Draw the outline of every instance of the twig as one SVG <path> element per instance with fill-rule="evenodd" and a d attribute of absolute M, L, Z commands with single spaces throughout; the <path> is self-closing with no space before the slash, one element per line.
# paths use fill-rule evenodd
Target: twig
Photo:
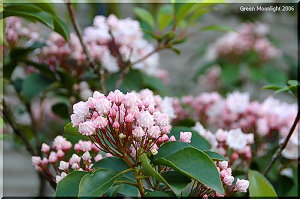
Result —
<path fill-rule="evenodd" d="M 103 68 L 96 64 L 90 54 L 83 40 L 82 36 L 82 32 L 80 27 L 76 19 L 74 10 L 70 0 L 66 0 L 67 9 L 68 9 L 72 24 L 73 27 L 80 42 L 84 52 L 90 65 L 93 67 L 94 71 L 94 72 L 98 70 L 101 72 L 99 72 L 100 78 L 100 84 L 102 92 L 106 93 L 105 84 L 106 83 L 101 80 L 104 79 L 104 73 Z"/>
<path fill-rule="evenodd" d="M 11 127 L 16 135 L 20 137 L 23 142 L 25 146 L 27 151 L 33 156 L 37 154 L 36 153 L 30 144 L 28 140 L 25 135 L 24 135 L 22 131 L 19 130 L 11 117 L 10 111 L 8 106 L 6 104 L 3 98 L 3 112 L 4 118 Z"/>
<path fill-rule="evenodd" d="M 289 140 L 293 133 L 296 127 L 298 122 L 299 122 L 300 113 L 298 109 L 297 115 L 289 132 L 284 141 L 277 150 L 273 156 L 271 161 L 265 170 L 264 169 L 263 175 L 266 176 L 271 169 L 274 164 L 278 158 L 279 158 L 281 153 L 287 145 Z"/>
<path fill-rule="evenodd" d="M 132 67 L 134 65 L 143 61 L 155 53 L 166 48 L 168 48 L 168 46 L 162 46 L 158 45 L 157 48 L 152 51 L 143 57 L 138 60 L 127 65 L 127 67 L 122 70 L 120 76 L 115 85 L 115 89 L 119 88 L 119 87 L 123 81 L 125 77 L 128 73 Z"/>

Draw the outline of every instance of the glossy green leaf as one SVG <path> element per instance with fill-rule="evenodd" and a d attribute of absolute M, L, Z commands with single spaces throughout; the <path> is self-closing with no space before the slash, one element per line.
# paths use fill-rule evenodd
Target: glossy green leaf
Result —
<path fill-rule="evenodd" d="M 114 170 L 118 172 L 120 172 L 124 170 L 129 169 L 129 167 L 123 160 L 116 157 L 107 157 L 109 158 L 104 158 L 99 161 L 95 163 L 94 162 L 93 168 L 97 168 L 95 169 L 101 168 Z M 124 174 L 124 177 L 133 181 L 135 181 L 135 177 L 133 173 L 131 172 L 127 172 L 129 173 Z"/>
<path fill-rule="evenodd" d="M 88 175 L 88 172 L 80 171 L 76 171 L 69 174 L 64 178 L 57 184 L 55 196 L 58 197 L 76 197 L 78 196 L 79 184 L 82 178 L 86 175 Z"/>
<path fill-rule="evenodd" d="M 141 163 L 143 168 L 143 173 L 145 174 L 143 175 L 155 177 L 154 178 L 168 186 L 176 195 L 179 195 L 182 190 L 182 187 L 184 187 L 188 184 L 185 183 L 188 182 L 188 179 L 180 173 L 176 174 L 179 180 L 177 181 L 179 182 L 174 182 L 174 180 L 170 179 L 169 179 L 171 183 L 170 183 L 151 166 L 148 159 L 146 154 L 145 153 L 140 156 Z"/>
<path fill-rule="evenodd" d="M 228 161 L 225 157 L 215 152 L 211 151 L 202 151 L 205 153 L 213 160 L 216 161 Z"/>
<path fill-rule="evenodd" d="M 38 73 L 33 73 L 27 77 L 24 81 L 22 85 L 23 96 L 26 101 L 28 101 L 32 99 L 34 97 L 38 95 L 47 89 L 53 82 L 53 81 L 46 76 Z"/>
<path fill-rule="evenodd" d="M 136 7 L 135 9 L 134 7 L 134 12 L 141 20 L 145 22 L 149 25 L 150 25 L 153 30 L 155 28 L 155 24 L 153 15 L 147 10 L 142 8 Z"/>
<path fill-rule="evenodd" d="M 209 156 L 202 151 L 197 149 L 193 147 L 189 147 L 182 149 L 171 155 L 166 157 L 162 157 L 155 159 L 153 163 L 157 165 L 162 165 L 170 167 L 179 172 L 208 186 L 212 189 L 220 193 L 225 193 L 220 179 L 219 173 L 213 161 L 209 157 Z"/>
<path fill-rule="evenodd" d="M 113 170 L 107 169 L 97 169 L 97 170 L 92 173 L 93 174 L 85 175 L 80 182 L 78 196 L 81 197 L 99 197 L 105 193 L 113 184 L 116 180 L 122 177 L 122 175 L 127 171 L 118 172 Z"/>
<path fill-rule="evenodd" d="M 65 40 L 68 41 L 70 40 L 70 32 L 67 26 L 61 19 L 57 17 L 53 17 L 54 29 L 54 31 L 58 33 L 63 37 L 64 37 Z"/>
<path fill-rule="evenodd" d="M 248 175 L 249 179 L 249 184 L 250 182 L 249 189 L 250 197 L 277 197 L 277 195 L 272 185 L 263 175 L 256 171 L 252 170 L 250 170 Z"/>
<path fill-rule="evenodd" d="M 170 171 L 162 174 L 162 177 L 167 181 L 169 185 L 178 190 L 182 191 L 186 188 L 188 184 L 192 182 L 193 181 L 189 178 L 176 171 Z"/>
<path fill-rule="evenodd" d="M 78 127 L 73 127 L 72 123 L 68 123 L 64 128 L 64 137 L 68 140 L 72 142 L 72 144 L 74 144 L 78 142 L 80 140 L 89 140 L 89 138 L 88 137 L 83 135 L 78 132 Z"/>
<path fill-rule="evenodd" d="M 178 140 L 180 139 L 180 132 L 190 132 L 192 133 L 192 137 L 190 145 L 198 149 L 203 150 L 210 150 L 211 146 L 207 140 L 200 135 L 199 134 L 199 133 L 192 129 L 193 128 L 179 126 L 175 126 L 171 129 L 170 136 L 174 135 L 177 141 Z"/>
<path fill-rule="evenodd" d="M 13 4 L 15 5 L 11 5 L 5 6 L 5 8 L 3 12 L 3 18 L 5 18 L 11 16 L 16 16 L 23 17 L 29 20 L 38 21 L 44 24 L 50 28 L 52 29 L 54 28 L 52 15 L 44 11 L 38 7 L 33 5 L 27 4 Z"/>
<path fill-rule="evenodd" d="M 110 197 L 118 197 L 122 196 L 127 197 L 137 197 L 139 196 L 139 192 L 138 188 L 127 184 L 117 184 L 119 185 L 115 185 L 105 193 L 105 196 Z"/>

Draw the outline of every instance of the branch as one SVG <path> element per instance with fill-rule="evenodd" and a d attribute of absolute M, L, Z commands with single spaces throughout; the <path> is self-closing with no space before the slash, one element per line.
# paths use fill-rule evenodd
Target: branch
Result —
<path fill-rule="evenodd" d="M 297 115 L 289 132 L 283 143 L 282 143 L 273 156 L 271 161 L 265 170 L 264 169 L 263 175 L 266 176 L 271 169 L 274 164 L 278 158 L 279 158 L 281 153 L 287 145 L 289 140 L 293 133 L 296 127 L 298 122 L 299 122 L 300 114 L 300 113 L 298 109 Z"/>
<path fill-rule="evenodd" d="M 32 155 L 30 156 L 35 156 L 36 154 L 25 135 L 24 136 L 23 132 L 18 129 L 16 124 L 14 122 L 11 116 L 9 108 L 6 104 L 3 98 L 3 112 L 4 118 L 11 127 L 16 135 L 20 137 L 23 142 L 25 146 L 27 151 Z"/>
<path fill-rule="evenodd" d="M 82 32 L 80 27 L 76 19 L 74 10 L 70 0 L 67 0 L 66 4 L 68 9 L 72 24 L 77 36 L 79 39 L 84 52 L 90 65 L 93 67 L 94 71 L 94 72 L 98 70 L 99 70 L 100 80 L 101 91 L 106 92 L 105 86 L 105 82 L 101 80 L 104 79 L 104 72 L 102 68 L 95 63 L 88 50 L 83 40 L 82 36 Z"/>

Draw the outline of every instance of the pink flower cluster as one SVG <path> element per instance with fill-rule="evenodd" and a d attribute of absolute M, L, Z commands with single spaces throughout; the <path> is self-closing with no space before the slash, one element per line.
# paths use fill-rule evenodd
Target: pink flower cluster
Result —
<path fill-rule="evenodd" d="M 93 58 L 100 63 L 109 72 L 116 72 L 123 68 L 126 62 L 130 62 L 133 63 L 143 58 L 154 50 L 154 47 L 143 38 L 143 34 L 139 22 L 129 18 L 123 19 L 119 19 L 113 14 L 107 17 L 101 16 L 96 16 L 93 22 L 93 26 L 87 27 L 84 31 L 84 39 Z M 153 75 L 157 73 L 159 62 L 159 57 L 158 53 L 155 53 L 138 63 L 133 65 L 133 68 L 141 70 L 148 74 Z"/>
<path fill-rule="evenodd" d="M 73 113 L 71 116 L 71 120 L 74 127 L 78 127 L 80 133 L 88 137 L 98 144 L 102 151 L 109 153 L 117 157 L 125 159 L 129 165 L 134 164 L 139 154 L 146 152 L 150 152 L 155 155 L 160 145 L 169 140 L 167 135 L 170 131 L 171 128 L 168 116 L 158 111 L 159 106 L 157 104 L 152 92 L 145 90 L 140 93 L 132 92 L 125 94 L 116 89 L 114 92 L 110 92 L 107 96 L 97 91 L 93 93 L 93 97 L 88 98 L 86 102 L 81 101 L 73 105 Z M 188 137 L 183 139 L 188 142 Z"/>
<path fill-rule="evenodd" d="M 259 23 L 245 23 L 238 27 L 236 32 L 230 32 L 226 34 L 215 42 L 209 51 L 211 55 L 211 58 L 226 58 L 230 60 L 237 61 L 241 58 L 248 53 L 253 51 L 257 53 L 259 57 L 260 61 L 258 62 L 266 62 L 275 58 L 280 55 L 281 51 L 273 46 L 269 41 L 266 36 L 268 32 L 268 28 L 266 25 Z"/>
<path fill-rule="evenodd" d="M 234 129 L 232 129 L 228 131 L 220 129 L 219 129 L 214 133 L 213 133 L 208 130 L 204 129 L 204 128 L 198 121 L 193 129 L 198 132 L 201 136 L 208 140 L 212 147 L 211 151 L 212 150 L 219 153 L 224 156 L 229 158 L 231 164 L 234 164 L 236 160 L 240 160 L 239 164 L 248 164 L 252 158 L 251 148 L 251 144 L 255 143 L 254 142 L 254 136 L 252 133 L 244 134 L 240 128 Z"/>
<path fill-rule="evenodd" d="M 234 178 L 232 175 L 232 169 L 228 167 L 228 162 L 226 161 L 222 161 L 217 163 L 217 168 L 220 174 L 221 179 L 223 186 L 225 189 L 228 195 L 233 192 L 247 192 L 247 190 L 249 186 L 249 181 L 247 180 L 237 178 L 237 180 L 234 186 L 232 186 L 233 182 L 234 182 Z"/>
<path fill-rule="evenodd" d="M 64 38 L 56 32 L 52 32 L 49 36 L 46 42 L 46 46 L 42 48 L 40 52 L 38 53 L 37 58 L 40 62 L 48 64 L 52 70 L 56 69 L 57 63 L 61 67 L 73 73 L 76 71 L 77 75 L 81 73 L 84 67 L 83 66 L 86 62 L 86 57 L 83 51 L 82 47 L 78 38 L 74 33 L 71 33 L 70 38 L 70 42 L 66 42 Z"/>
<path fill-rule="evenodd" d="M 32 26 L 28 26 L 26 27 L 22 25 L 22 21 L 21 18 L 15 17 L 7 17 L 6 19 L 5 36 L 6 40 L 9 44 L 11 46 L 17 46 L 22 38 L 27 40 L 30 42 L 38 39 L 39 35 L 38 33 L 34 31 Z"/>
<path fill-rule="evenodd" d="M 243 132 L 256 134 L 260 137 L 271 137 L 279 133 L 281 137 L 285 137 L 287 134 L 297 114 L 297 104 L 289 104 L 278 100 L 270 96 L 261 103 L 257 101 L 251 101 L 248 93 L 235 92 L 228 94 L 226 98 L 221 97 L 218 93 L 214 92 L 211 93 L 203 93 L 196 97 L 190 96 L 182 97 L 180 100 L 175 98 L 173 105 L 177 117 L 174 121 L 175 123 L 186 118 L 192 118 L 207 127 L 214 127 L 227 130 L 241 128 Z M 290 142 L 299 143 L 295 135 L 295 140 Z M 290 154 L 285 157 L 295 157 L 295 155 Z M 293 147 L 290 151 L 294 151 L 297 150 Z M 290 146 L 296 146 L 295 144 L 291 144 Z"/>
<path fill-rule="evenodd" d="M 36 170 L 40 171 L 49 181 L 58 183 L 62 179 L 69 173 L 76 170 L 83 171 L 91 171 L 94 163 L 102 159 L 102 155 L 99 153 L 100 149 L 94 144 L 90 141 L 80 141 L 74 145 L 74 149 L 75 153 L 71 153 L 72 144 L 63 137 L 58 135 L 54 140 L 51 147 L 43 142 L 41 150 L 43 154 L 43 157 L 37 156 L 32 156 L 32 162 Z M 106 154 L 106 157 L 112 156 L 110 154 Z M 54 174 L 53 169 L 55 172 Z"/>

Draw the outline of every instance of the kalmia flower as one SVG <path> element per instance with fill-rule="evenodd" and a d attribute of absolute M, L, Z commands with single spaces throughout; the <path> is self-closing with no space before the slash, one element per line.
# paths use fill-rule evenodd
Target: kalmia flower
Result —
<path fill-rule="evenodd" d="M 136 157 L 140 154 L 146 152 L 150 152 L 154 155 L 156 154 L 161 144 L 168 141 L 169 139 L 167 135 L 170 131 L 171 128 L 168 116 L 159 111 L 160 106 L 155 102 L 160 100 L 154 96 L 152 92 L 148 90 L 144 90 L 139 93 L 132 92 L 130 93 L 124 94 L 118 90 L 109 93 L 106 97 L 98 92 L 96 92 L 85 102 L 79 102 L 74 105 L 73 113 L 71 119 L 74 127 L 78 127 L 78 129 L 81 134 L 89 137 L 99 149 L 114 156 L 125 159 L 129 165 L 136 164 Z M 182 140 L 189 143 L 191 138 L 191 133 L 186 132 L 183 137 Z M 83 118 L 79 124 L 77 118 Z M 80 148 L 76 144 L 75 148 Z"/>

